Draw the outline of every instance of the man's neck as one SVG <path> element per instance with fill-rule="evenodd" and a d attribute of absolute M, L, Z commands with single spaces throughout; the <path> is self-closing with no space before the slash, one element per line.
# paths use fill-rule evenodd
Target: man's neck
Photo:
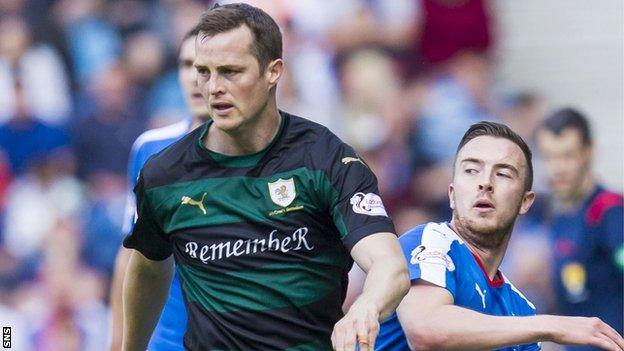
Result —
<path fill-rule="evenodd" d="M 217 128 L 212 124 L 209 130 L 205 144 L 208 149 L 215 152 L 230 156 L 236 156 L 253 154 L 261 151 L 268 146 L 278 133 L 281 121 L 281 117 L 275 105 L 273 108 L 268 108 L 264 113 L 240 128 L 234 131 L 224 131 Z"/>
<path fill-rule="evenodd" d="M 565 211 L 577 209 L 576 208 L 580 205 L 595 191 L 597 185 L 594 180 L 593 176 L 589 175 L 584 178 L 580 185 L 574 193 L 564 199 L 559 199 L 560 204 Z"/>
<path fill-rule="evenodd" d="M 480 259 L 490 280 L 495 280 L 497 273 L 505 254 L 513 227 L 513 223 L 509 229 L 504 229 L 499 232 L 486 234 L 473 232 L 466 226 L 462 224 L 462 221 L 453 216 L 451 223 L 451 227 L 462 239 L 467 245 L 471 252 Z"/>

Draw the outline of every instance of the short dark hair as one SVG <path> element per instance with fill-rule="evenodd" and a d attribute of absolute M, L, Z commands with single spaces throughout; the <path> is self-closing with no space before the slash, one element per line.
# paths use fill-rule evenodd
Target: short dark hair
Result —
<path fill-rule="evenodd" d="M 459 144 L 456 151 L 456 157 L 460 150 L 470 141 L 481 136 L 489 136 L 506 139 L 511 141 L 520 147 L 525 157 L 527 164 L 527 175 L 525 179 L 525 191 L 531 190 L 533 182 L 533 176 L 532 153 L 529 147 L 523 138 L 506 125 L 494 122 L 482 121 L 469 126 L 471 127 L 466 131 Z"/>
<path fill-rule="evenodd" d="M 244 24 L 252 31 L 253 41 L 251 49 L 252 53 L 257 59 L 260 66 L 260 72 L 264 72 L 264 70 L 270 61 L 277 59 L 282 58 L 282 36 L 278 25 L 267 13 L 260 9 L 243 3 L 235 3 L 214 7 L 203 14 L 198 25 L 198 32 L 211 36 L 237 28 Z"/>
<path fill-rule="evenodd" d="M 566 107 L 557 110 L 550 114 L 541 124 L 540 129 L 544 129 L 549 131 L 556 135 L 560 135 L 565 129 L 572 128 L 578 130 L 581 136 L 584 145 L 588 145 L 592 143 L 592 137 L 591 132 L 587 118 L 579 111 L 571 107 Z"/>

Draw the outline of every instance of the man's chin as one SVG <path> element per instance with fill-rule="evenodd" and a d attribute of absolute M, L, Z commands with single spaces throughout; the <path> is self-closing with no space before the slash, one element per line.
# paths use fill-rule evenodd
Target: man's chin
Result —
<path fill-rule="evenodd" d="M 225 118 L 213 116 L 213 123 L 215 127 L 225 132 L 230 132 L 234 131 L 238 128 L 240 124 L 235 120 L 231 118 Z"/>
<path fill-rule="evenodd" d="M 486 218 L 473 218 L 468 220 L 466 224 L 469 230 L 474 233 L 487 234 L 495 232 L 499 230 L 500 226 L 498 222 L 492 219 Z"/>

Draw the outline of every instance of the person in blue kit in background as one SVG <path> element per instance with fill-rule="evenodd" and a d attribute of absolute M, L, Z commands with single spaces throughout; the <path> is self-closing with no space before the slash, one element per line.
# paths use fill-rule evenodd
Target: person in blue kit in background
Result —
<path fill-rule="evenodd" d="M 624 203 L 622 195 L 607 190 L 597 182 L 592 171 L 593 143 L 587 119 L 579 112 L 571 108 L 563 108 L 553 113 L 543 121 L 536 134 L 538 145 L 545 167 L 553 197 L 553 204 L 549 227 L 554 245 L 554 284 L 559 310 L 562 314 L 582 316 L 597 316 L 612 326 L 621 333 L 624 328 L 623 323 L 624 305 L 623 286 L 624 249 L 623 239 L 624 231 Z M 622 154 L 609 156 L 616 160 L 621 160 Z M 589 350 L 593 348 L 577 348 Z"/>
<path fill-rule="evenodd" d="M 185 35 L 179 51 L 178 66 L 179 78 L 187 104 L 192 114 L 192 118 L 161 128 L 150 130 L 138 137 L 133 146 L 128 168 L 129 172 L 128 177 L 129 186 L 123 232 L 130 233 L 134 220 L 136 203 L 132 189 L 136 183 L 139 172 L 148 159 L 209 119 L 208 107 L 197 86 L 197 71 L 193 65 L 195 57 L 195 39 L 199 31 L 195 28 Z M 184 350 L 183 343 L 183 337 L 186 330 L 187 316 L 181 291 L 179 277 L 176 272 L 169 293 L 169 297 L 150 341 L 148 350 L 153 351 L 168 350 L 166 351 Z M 122 285 L 131 250 L 121 247 L 117 258 L 111 291 L 112 327 L 112 336 L 111 351 L 117 351 L 121 349 L 123 325 L 122 302 Z"/>
<path fill-rule="evenodd" d="M 624 350 L 624 340 L 615 330 L 597 318 L 571 317 L 535 314 L 535 307 L 511 283 L 499 270 L 516 218 L 530 209 L 535 197 L 532 187 L 533 175 L 531 151 L 521 137 L 504 125 L 490 122 L 481 122 L 471 126 L 460 142 L 455 157 L 453 183 L 449 185 L 450 206 L 453 211 L 451 223 L 430 223 L 416 227 L 399 238 L 407 262 L 412 286 L 395 313 L 382 324 L 375 350 L 483 350 L 487 349 L 518 350 L 540 350 L 540 341 L 551 341 L 564 344 L 592 345 L 611 350 Z"/>

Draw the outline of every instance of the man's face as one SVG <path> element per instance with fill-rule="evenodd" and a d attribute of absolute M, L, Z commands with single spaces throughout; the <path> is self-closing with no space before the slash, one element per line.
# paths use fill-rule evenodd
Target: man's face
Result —
<path fill-rule="evenodd" d="M 180 49 L 178 61 L 178 68 L 179 80 L 181 84 L 187 104 L 193 116 L 205 119 L 209 118 L 208 106 L 201 93 L 197 85 L 197 72 L 194 66 L 195 54 L 195 35 L 184 40 Z"/>
<path fill-rule="evenodd" d="M 235 29 L 212 36 L 199 35 L 196 42 L 196 57 L 195 64 L 198 74 L 198 84 L 203 97 L 207 101 L 210 114 L 216 127 L 225 131 L 237 131 L 246 126 L 263 112 L 269 101 L 271 88 L 275 86 L 280 75 L 275 73 L 274 66 L 277 62 L 281 66 L 281 60 L 276 60 L 270 63 L 262 74 L 258 61 L 251 51 L 253 38 L 251 31 L 245 26 L 241 26 Z"/>
<path fill-rule="evenodd" d="M 510 228 L 518 215 L 526 213 L 532 204 L 534 197 L 534 192 L 524 192 L 524 182 L 528 172 L 527 164 L 523 153 L 519 146 L 507 139 L 488 136 L 481 136 L 473 139 L 464 145 L 457 155 L 455 166 L 453 182 L 449 187 L 450 204 L 456 218 L 472 232 L 482 234 L 490 233 Z"/>
<path fill-rule="evenodd" d="M 539 129 L 537 136 L 537 140 L 540 152 L 545 165 L 550 186 L 555 197 L 563 201 L 573 197 L 579 190 L 584 179 L 589 175 L 591 159 L 591 147 L 584 144 L 580 132 L 574 128 L 567 128 L 557 135 L 545 129 Z"/>

